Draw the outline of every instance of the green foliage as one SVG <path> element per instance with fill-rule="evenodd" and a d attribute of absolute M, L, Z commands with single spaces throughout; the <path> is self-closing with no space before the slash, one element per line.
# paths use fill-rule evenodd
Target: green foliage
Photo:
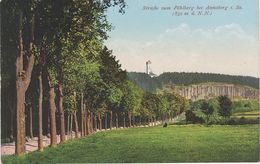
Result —
<path fill-rule="evenodd" d="M 109 104 L 114 107 L 118 107 L 120 104 L 123 94 L 123 93 L 119 88 L 113 87 L 112 89 L 112 87 L 108 89 L 108 97 L 107 101 L 108 99 L 108 104 Z"/>
<path fill-rule="evenodd" d="M 257 100 L 235 100 L 234 102 L 233 100 L 232 107 L 232 113 L 247 112 L 254 111 L 258 111 L 260 109 L 259 106 L 259 101 Z"/>
<path fill-rule="evenodd" d="M 157 111 L 159 110 L 158 107 L 159 102 L 160 104 L 160 100 L 156 94 L 148 93 L 150 92 L 145 92 L 142 99 L 141 106 L 141 113 L 143 116 L 150 117 L 155 116 L 156 112 Z"/>
<path fill-rule="evenodd" d="M 77 110 L 76 103 L 77 103 L 75 95 L 73 93 L 70 95 L 66 95 L 64 98 L 64 110 L 71 112 Z"/>
<path fill-rule="evenodd" d="M 161 88 L 166 84 L 185 85 L 204 83 L 207 82 L 217 82 L 233 84 L 250 86 L 251 87 L 258 89 L 259 87 L 259 79 L 254 77 L 244 76 L 235 76 L 219 74 L 207 73 L 200 73 L 170 72 L 164 73 L 157 77 L 152 78 L 148 75 L 144 73 L 131 72 L 129 73 L 128 74 L 128 78 L 135 83 L 140 87 L 146 91 L 153 92 L 157 91 L 155 90 Z"/>
<path fill-rule="evenodd" d="M 258 103 L 257 101 L 249 100 L 236 100 L 232 102 L 225 96 L 220 96 L 220 97 L 208 100 L 199 100 L 191 103 L 190 109 L 186 111 L 186 115 L 185 113 L 187 123 L 200 123 L 205 122 L 208 124 L 241 124 L 251 124 L 258 123 L 257 121 L 259 118 L 259 112 Z M 235 111 L 229 119 L 230 115 L 231 105 L 234 111 L 235 108 Z M 246 106 L 243 111 L 245 112 L 238 112 L 242 105 L 242 107 Z M 247 109 L 250 105 L 252 109 L 248 110 L 250 111 L 246 113 Z M 223 115 L 221 115 L 221 112 L 223 112 L 223 109 L 225 109 Z M 229 109 L 223 108 L 223 106 L 226 107 L 230 107 L 228 108 Z M 221 108 L 221 102 L 223 103 L 222 105 L 222 109 Z M 227 105 L 225 105 L 225 102 L 227 102 Z M 243 123 L 243 120 L 247 120 L 245 121 Z M 226 113 L 227 113 L 229 114 L 227 116 Z M 243 117 L 241 121 L 240 119 Z M 202 119 L 203 121 L 199 120 Z"/>
<path fill-rule="evenodd" d="M 105 83 L 109 86 L 115 86 L 119 87 L 119 88 L 123 86 L 125 82 L 127 77 L 126 75 L 126 71 L 123 71 L 121 68 L 121 64 L 120 66 L 119 62 L 113 54 L 112 56 L 112 52 L 110 49 L 109 51 L 107 47 L 104 47 L 101 52 L 100 55 L 100 63 L 101 61 L 100 73 L 101 77 Z"/>
<path fill-rule="evenodd" d="M 229 96 L 220 96 L 218 99 L 220 108 L 219 110 L 219 114 L 224 117 L 230 117 L 232 113 L 232 101 L 227 97 Z"/>
<path fill-rule="evenodd" d="M 131 82 L 130 81 L 126 81 L 126 83 L 124 87 L 123 94 L 124 92 L 120 106 L 121 109 L 126 112 L 132 112 L 136 117 L 136 115 L 140 115 L 141 109 L 142 91 L 140 88 Z"/>
<path fill-rule="evenodd" d="M 199 123 L 204 123 L 205 122 L 203 118 L 202 117 L 195 114 L 197 112 L 193 112 L 192 110 L 186 110 L 185 114 L 186 122 L 187 123 L 194 123 L 192 124 Z"/>
<path fill-rule="evenodd" d="M 194 123 L 200 123 L 204 122 L 208 125 L 217 123 L 218 121 L 222 119 L 218 112 L 220 108 L 218 100 L 215 98 L 207 100 L 199 100 L 191 103 L 191 110 L 188 110 L 188 114 L 186 114 L 187 118 L 185 119 L 189 122 Z"/>

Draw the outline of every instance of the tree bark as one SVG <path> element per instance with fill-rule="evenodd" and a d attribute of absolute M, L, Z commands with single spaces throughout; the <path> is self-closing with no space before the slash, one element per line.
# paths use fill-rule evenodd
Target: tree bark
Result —
<path fill-rule="evenodd" d="M 133 123 L 134 128 L 135 126 L 135 116 L 132 116 L 133 120 L 132 125 Z"/>
<path fill-rule="evenodd" d="M 123 127 L 125 128 L 126 127 L 126 123 L 125 112 L 123 114 Z"/>
<path fill-rule="evenodd" d="M 23 155 L 25 152 L 25 117 L 24 110 L 25 94 L 24 89 L 18 86 L 17 89 L 17 103 L 16 110 L 17 114 L 16 115 L 17 125 L 16 142 L 15 141 L 16 147 L 15 154 L 19 156 L 19 155 Z M 18 80 L 17 84 L 18 83 L 17 85 L 21 85 Z"/>
<path fill-rule="evenodd" d="M 74 92 L 74 109 L 73 113 L 74 121 L 75 133 L 75 137 L 78 138 L 79 136 L 78 131 L 78 127 L 77 112 L 76 97 L 76 92 Z"/>
<path fill-rule="evenodd" d="M 74 116 L 74 120 L 75 132 L 75 137 L 78 138 L 79 138 L 78 129 L 78 124 L 76 111 L 74 111 L 73 116 Z"/>
<path fill-rule="evenodd" d="M 95 113 L 94 116 L 94 131 L 97 131 L 97 118 Z"/>
<path fill-rule="evenodd" d="M 116 117 L 116 128 L 118 128 L 118 113 L 117 112 L 115 113 Z"/>
<path fill-rule="evenodd" d="M 59 102 L 58 109 L 60 117 L 59 124 L 60 122 L 60 139 L 61 143 L 65 141 L 66 140 L 65 135 L 65 121 L 64 117 L 63 102 L 63 93 L 61 79 L 58 83 L 59 97 Z"/>
<path fill-rule="evenodd" d="M 132 126 L 131 117 L 131 112 L 128 112 L 129 125 L 130 128 Z"/>
<path fill-rule="evenodd" d="M 102 122 L 101 115 L 102 114 L 98 113 L 98 117 L 99 125 L 99 130 L 103 129 L 102 128 Z"/>
<path fill-rule="evenodd" d="M 50 112 L 50 122 L 51 128 L 50 126 L 51 142 L 51 147 L 56 146 L 57 142 L 57 138 L 56 125 L 56 119 L 55 110 L 56 112 L 55 97 L 54 86 L 52 84 L 50 80 L 49 81 L 49 96 Z"/>
<path fill-rule="evenodd" d="M 70 131 L 70 127 L 69 129 L 70 125 L 70 114 L 68 112 L 67 117 L 67 135 L 69 135 Z"/>
<path fill-rule="evenodd" d="M 105 130 L 107 130 L 107 112 L 105 112 Z"/>
<path fill-rule="evenodd" d="M 90 127 L 90 133 L 93 133 L 93 114 L 94 113 L 90 112 L 90 125 L 89 123 Z"/>
<path fill-rule="evenodd" d="M 84 136 L 88 135 L 87 134 L 87 117 L 86 106 L 83 102 L 83 110 L 84 114 L 83 112 L 84 116 L 83 126 L 84 132 Z"/>
<path fill-rule="evenodd" d="M 42 106 L 43 94 L 43 90 L 42 75 L 42 69 L 40 68 L 38 76 L 39 89 L 38 104 L 38 150 L 42 151 L 43 149 L 43 132 L 42 117 Z"/>
<path fill-rule="evenodd" d="M 65 122 L 63 106 L 63 87 L 62 89 L 63 81 L 63 67 L 61 62 L 57 62 L 57 69 L 58 75 L 57 73 L 58 87 L 59 96 L 58 99 L 58 108 L 59 120 L 58 122 L 60 126 L 60 141 L 61 143 L 65 141 Z M 58 56 L 59 59 L 62 59 L 62 44 L 60 39 L 56 39 L 55 42 L 55 46 L 57 47 L 56 52 Z"/>
<path fill-rule="evenodd" d="M 87 121 L 86 128 L 86 135 L 89 135 L 90 133 L 90 113 L 88 109 L 86 109 L 87 116 L 87 120 L 86 123 Z"/>
<path fill-rule="evenodd" d="M 30 25 L 31 29 L 29 48 L 29 55 L 26 61 L 27 61 L 27 66 L 28 67 L 24 68 L 24 60 L 23 62 L 24 54 L 23 45 L 22 28 L 23 14 L 21 10 L 19 14 L 18 41 L 18 52 L 16 58 L 16 131 L 17 129 L 16 135 L 15 150 L 15 154 L 19 156 L 24 154 L 25 152 L 25 115 L 24 111 L 25 93 L 28 88 L 29 85 L 31 80 L 31 76 L 34 64 L 34 54 L 33 50 L 34 34 L 34 16 L 32 16 L 31 27 Z"/>
<path fill-rule="evenodd" d="M 30 104 L 29 111 L 29 134 L 30 138 L 33 138 L 33 124 L 32 111 L 32 104 Z"/>
<path fill-rule="evenodd" d="M 73 115 L 74 114 L 70 113 L 70 138 L 73 138 L 72 133 L 72 129 L 73 119 Z"/>
<path fill-rule="evenodd" d="M 81 95 L 81 136 L 84 136 L 85 134 L 84 130 L 85 132 L 84 123 L 85 117 L 84 119 L 85 114 L 84 109 L 84 104 L 83 99 L 84 101 L 84 96 L 82 92 Z"/>
<path fill-rule="evenodd" d="M 113 124 L 112 120 L 113 122 L 113 114 L 112 116 L 113 112 L 111 110 L 110 112 L 110 131 L 112 128 Z"/>

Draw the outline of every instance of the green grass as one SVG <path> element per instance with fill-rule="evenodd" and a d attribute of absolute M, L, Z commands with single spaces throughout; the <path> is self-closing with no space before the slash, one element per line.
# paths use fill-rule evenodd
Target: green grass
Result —
<path fill-rule="evenodd" d="M 259 111 L 255 111 L 243 112 L 235 113 L 231 116 L 233 117 L 240 118 L 241 117 L 250 118 L 254 119 L 252 118 L 256 118 L 260 116 L 260 111 L 258 110 Z"/>
<path fill-rule="evenodd" d="M 9 163 L 78 163 L 82 162 L 89 163 L 112 162 L 112 163 L 121 162 L 213 162 L 228 162 L 255 161 L 259 161 L 259 125 L 221 126 L 220 125 L 207 127 L 200 125 L 173 125 L 166 128 L 158 127 L 124 129 L 97 133 L 81 139 L 69 141 L 54 148 L 48 148 L 44 149 L 44 152 L 33 152 L 22 157 L 8 156 L 2 158 L 4 164 Z"/>

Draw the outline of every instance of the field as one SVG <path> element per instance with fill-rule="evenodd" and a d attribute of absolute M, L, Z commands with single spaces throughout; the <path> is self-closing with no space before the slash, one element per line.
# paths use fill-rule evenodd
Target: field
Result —
<path fill-rule="evenodd" d="M 235 113 L 231 116 L 234 117 L 238 118 L 242 117 L 249 118 L 253 119 L 259 117 L 260 115 L 260 111 L 251 111 L 247 112 L 243 112 Z"/>
<path fill-rule="evenodd" d="M 255 161 L 259 161 L 259 125 L 224 126 L 217 125 L 215 126 L 206 127 L 202 125 L 172 125 L 165 128 L 159 127 L 122 129 L 97 133 L 81 139 L 68 141 L 66 143 L 58 145 L 56 148 L 48 148 L 44 149 L 44 152 L 34 152 L 21 157 L 8 156 L 2 158 L 3 163 L 75 163 L 79 163 L 83 162 L 88 163 L 113 162 L 111 163 L 122 162 L 213 162 L 228 162 Z"/>

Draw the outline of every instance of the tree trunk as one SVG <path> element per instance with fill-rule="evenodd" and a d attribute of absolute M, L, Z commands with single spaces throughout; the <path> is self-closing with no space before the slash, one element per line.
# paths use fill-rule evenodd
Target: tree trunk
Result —
<path fill-rule="evenodd" d="M 98 117 L 99 125 L 99 130 L 103 129 L 102 128 L 102 120 L 101 115 L 102 114 L 98 113 Z"/>
<path fill-rule="evenodd" d="M 55 98 L 54 86 L 52 85 L 50 81 L 49 82 L 49 96 L 50 112 L 50 122 L 51 128 L 50 126 L 51 131 L 50 129 L 51 139 L 51 146 L 56 146 L 57 142 L 56 124 L 56 120 L 55 111 L 56 111 Z"/>
<path fill-rule="evenodd" d="M 70 127 L 69 129 L 70 125 L 70 114 L 68 112 L 67 117 L 67 135 L 71 134 L 70 133 Z"/>
<path fill-rule="evenodd" d="M 85 132 L 84 123 L 84 118 L 85 120 L 84 115 L 85 115 L 84 112 L 84 101 L 83 103 L 84 97 L 82 92 L 81 94 L 81 136 L 84 136 L 85 135 L 84 130 Z"/>
<path fill-rule="evenodd" d="M 74 119 L 75 133 L 75 137 L 78 138 L 79 138 L 78 129 L 78 124 L 76 111 L 73 112 Z"/>
<path fill-rule="evenodd" d="M 133 120 L 132 125 L 133 123 L 134 128 L 135 126 L 135 116 L 132 116 Z"/>
<path fill-rule="evenodd" d="M 86 109 L 87 116 L 87 120 L 86 123 L 87 121 L 86 128 L 86 135 L 89 135 L 90 133 L 90 113 L 88 109 Z"/>
<path fill-rule="evenodd" d="M 19 14 L 18 41 L 18 52 L 16 58 L 16 128 L 17 132 L 16 133 L 15 154 L 19 156 L 24 154 L 25 152 L 25 115 L 24 111 L 25 93 L 28 88 L 29 85 L 31 80 L 31 76 L 34 64 L 34 54 L 33 50 L 34 34 L 34 16 L 32 16 L 30 36 L 29 51 L 29 56 L 25 59 L 27 59 L 27 66 L 28 67 L 24 68 L 24 60 L 23 62 L 24 54 L 23 45 L 22 28 L 23 14 L 21 10 Z"/>
<path fill-rule="evenodd" d="M 90 112 L 90 125 L 89 123 L 90 127 L 90 133 L 93 133 L 93 114 L 94 113 Z"/>
<path fill-rule="evenodd" d="M 60 141 L 61 143 L 65 141 L 65 122 L 63 106 L 63 90 L 62 86 L 63 82 L 63 67 L 60 61 L 59 63 L 58 61 L 57 66 L 57 70 L 58 90 L 59 94 L 58 101 L 58 106 L 59 122 L 58 122 L 60 126 Z M 57 47 L 56 51 L 56 55 L 57 53 L 59 59 L 62 59 L 62 44 L 60 39 L 56 39 L 55 42 L 55 46 Z"/>
<path fill-rule="evenodd" d="M 65 135 L 65 122 L 64 118 L 63 103 L 63 93 L 61 81 L 60 80 L 58 84 L 59 96 L 59 104 L 58 108 L 60 117 L 60 139 L 61 143 L 65 141 L 66 140 Z"/>
<path fill-rule="evenodd" d="M 125 128 L 126 127 L 126 123 L 125 112 L 123 114 L 123 127 Z"/>
<path fill-rule="evenodd" d="M 15 141 L 16 147 L 15 154 L 18 155 L 23 155 L 25 152 L 25 117 L 24 110 L 25 94 L 24 89 L 18 86 L 17 89 L 17 101 L 16 110 L 17 114 L 16 115 L 17 124 L 16 143 Z M 21 85 L 18 80 L 17 82 L 18 84 L 16 85 Z"/>
<path fill-rule="evenodd" d="M 29 134 L 30 138 L 33 138 L 33 124 L 32 111 L 32 104 L 30 104 L 29 111 Z"/>
<path fill-rule="evenodd" d="M 118 128 L 118 113 L 117 112 L 115 113 L 116 117 L 116 128 Z"/>
<path fill-rule="evenodd" d="M 112 128 L 113 124 L 112 120 L 113 122 L 113 115 L 112 117 L 113 112 L 111 110 L 110 112 L 110 131 Z"/>
<path fill-rule="evenodd" d="M 128 112 L 129 125 L 130 128 L 132 126 L 131 117 L 131 112 Z"/>
<path fill-rule="evenodd" d="M 38 77 L 39 86 L 39 90 L 38 105 L 38 150 L 42 151 L 43 149 L 43 132 L 42 117 L 42 108 L 43 94 L 43 90 L 42 75 L 42 71 L 40 70 Z"/>
<path fill-rule="evenodd" d="M 105 130 L 107 130 L 107 112 L 105 112 Z"/>
<path fill-rule="evenodd" d="M 73 115 L 74 114 L 70 113 L 70 138 L 73 138 L 72 134 L 72 130 L 73 120 Z"/>
<path fill-rule="evenodd" d="M 95 113 L 94 116 L 94 131 L 97 131 L 97 118 Z"/>
<path fill-rule="evenodd" d="M 84 130 L 84 136 L 88 135 L 87 134 L 87 117 L 86 106 L 83 102 L 83 106 L 84 118 L 83 126 Z"/>

